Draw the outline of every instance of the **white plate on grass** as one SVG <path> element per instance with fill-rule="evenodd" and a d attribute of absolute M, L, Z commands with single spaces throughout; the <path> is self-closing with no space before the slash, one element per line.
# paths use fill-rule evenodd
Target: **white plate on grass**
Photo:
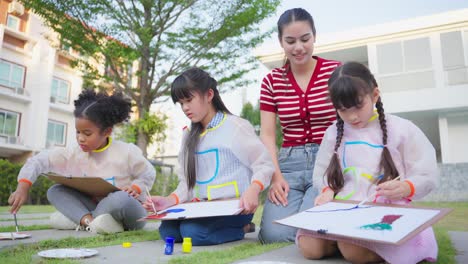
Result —
<path fill-rule="evenodd" d="M 38 255 L 45 258 L 55 258 L 59 259 L 74 258 L 85 258 L 93 256 L 99 253 L 98 252 L 98 251 L 94 249 L 78 248 L 64 248 L 60 249 L 54 249 L 46 250 L 38 252 Z"/>
<path fill-rule="evenodd" d="M 29 234 L 21 232 L 0 232 L 0 240 L 7 240 L 22 239 L 31 237 L 31 234 Z"/>

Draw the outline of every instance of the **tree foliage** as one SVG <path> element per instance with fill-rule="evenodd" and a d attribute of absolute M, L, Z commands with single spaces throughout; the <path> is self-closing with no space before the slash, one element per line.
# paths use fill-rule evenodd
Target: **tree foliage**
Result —
<path fill-rule="evenodd" d="M 256 130 L 257 134 L 259 133 L 261 128 L 260 111 L 258 103 L 255 107 L 249 102 L 247 102 L 247 103 L 243 105 L 240 116 L 245 119 L 249 121 L 254 127 Z M 278 148 L 280 148 L 282 144 L 283 140 L 281 125 L 278 118 L 277 117 L 276 124 L 276 144 Z"/>
<path fill-rule="evenodd" d="M 250 53 L 251 49 L 258 45 L 271 32 L 260 32 L 259 23 L 275 11 L 279 0 L 112 0 L 20 0 L 29 8 L 44 19 L 45 23 L 59 35 L 62 43 L 78 51 L 83 57 L 74 61 L 74 66 L 80 68 L 84 74 L 85 85 L 99 85 L 104 81 L 113 85 L 113 89 L 124 92 L 132 98 L 138 110 L 138 118 L 143 118 L 149 112 L 151 104 L 159 101 L 168 94 L 170 81 L 188 67 L 197 66 L 205 69 L 212 74 L 225 89 L 242 86 L 250 82 L 241 78 L 244 74 L 257 66 L 256 61 Z M 151 135 L 147 134 L 140 125 L 138 132 L 138 145 L 146 155 L 146 147 L 150 140 Z M 106 70 L 96 66 L 104 64 Z"/>

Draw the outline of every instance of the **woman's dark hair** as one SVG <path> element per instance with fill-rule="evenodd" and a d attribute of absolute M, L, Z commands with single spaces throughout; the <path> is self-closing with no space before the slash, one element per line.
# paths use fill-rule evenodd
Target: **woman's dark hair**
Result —
<path fill-rule="evenodd" d="M 129 99 L 124 98 L 123 94 L 119 92 L 109 95 L 107 93 L 101 92 L 96 93 L 93 89 L 86 89 L 82 91 L 77 100 L 74 101 L 75 108 L 74 113 L 75 118 L 84 118 L 89 120 L 100 128 L 101 132 L 108 128 L 111 128 L 115 125 L 128 119 L 131 112 L 131 103 Z"/>
<path fill-rule="evenodd" d="M 360 106 L 365 97 L 371 95 L 378 85 L 373 75 L 366 66 L 357 62 L 348 62 L 335 69 L 328 81 L 328 87 L 330 98 L 335 108 L 338 109 Z M 377 112 L 383 136 L 382 140 L 384 147 L 382 153 L 380 164 L 380 170 L 383 170 L 384 176 L 376 179 L 375 183 L 378 184 L 396 178 L 399 174 L 397 170 L 387 146 L 387 128 L 383 106 L 380 96 L 376 103 Z M 338 157 L 337 151 L 341 143 L 344 131 L 344 123 L 337 112 L 337 133 L 333 156 L 326 171 L 327 180 L 330 187 L 337 194 L 342 188 L 344 184 L 344 178 Z"/>
<path fill-rule="evenodd" d="M 286 10 L 280 17 L 277 22 L 278 34 L 279 41 L 281 42 L 284 27 L 294 22 L 301 21 L 307 21 L 309 24 L 313 33 L 314 37 L 316 36 L 316 32 L 315 25 L 314 21 L 311 15 L 305 10 L 301 8 L 294 8 L 292 9 Z M 286 66 L 286 72 L 288 72 L 290 67 L 289 65 L 289 61 L 286 57 L 284 65 Z"/>
<path fill-rule="evenodd" d="M 216 111 L 221 111 L 230 114 L 230 112 L 224 104 L 217 88 L 217 81 L 206 72 L 203 70 L 195 67 L 187 70 L 177 77 L 176 77 L 171 86 L 171 96 L 174 103 L 178 102 L 182 99 L 188 99 L 194 96 L 194 92 L 204 96 L 211 88 L 214 94 L 212 101 L 212 103 Z M 191 126 L 188 137 L 183 147 L 184 149 L 185 160 L 184 169 L 187 180 L 188 188 L 192 190 L 196 182 L 196 163 L 195 154 L 203 128 L 201 123 L 192 123 Z"/>

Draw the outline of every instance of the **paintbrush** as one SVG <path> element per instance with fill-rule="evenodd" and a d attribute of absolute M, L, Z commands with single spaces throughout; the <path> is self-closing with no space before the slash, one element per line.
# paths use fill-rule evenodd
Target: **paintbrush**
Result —
<path fill-rule="evenodd" d="M 156 214 L 158 214 L 153 201 L 151 198 L 151 195 L 147 187 L 145 186 L 148 197 L 150 198 L 152 207 L 154 211 L 154 214 L 158 215 Z"/>
<path fill-rule="evenodd" d="M 13 214 L 14 218 L 16 231 L 18 234 L 19 230 L 17 220 L 16 213 Z"/>
<path fill-rule="evenodd" d="M 368 196 L 364 199 L 358 204 L 357 203 L 356 208 L 360 207 L 361 206 L 374 196 L 377 194 L 377 191 Z M 390 181 L 395 181 L 399 179 L 401 177 L 399 176 L 395 178 Z"/>

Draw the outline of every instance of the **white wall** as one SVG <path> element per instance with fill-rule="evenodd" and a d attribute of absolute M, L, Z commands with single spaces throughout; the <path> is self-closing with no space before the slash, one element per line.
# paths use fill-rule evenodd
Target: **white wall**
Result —
<path fill-rule="evenodd" d="M 468 162 L 468 111 L 463 113 L 459 113 L 455 115 L 447 115 L 448 135 L 448 141 L 449 156 L 447 162 L 450 163 L 464 162 Z"/>

